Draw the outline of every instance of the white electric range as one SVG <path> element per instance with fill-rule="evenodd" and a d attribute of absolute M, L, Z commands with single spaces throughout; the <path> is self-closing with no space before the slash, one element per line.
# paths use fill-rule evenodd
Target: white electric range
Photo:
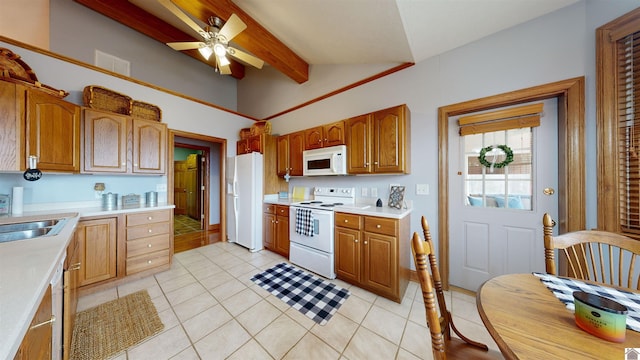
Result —
<path fill-rule="evenodd" d="M 290 261 L 294 264 L 330 279 L 335 279 L 334 242 L 334 210 L 341 207 L 355 206 L 355 188 L 316 187 L 313 191 L 314 199 L 290 204 Z"/>

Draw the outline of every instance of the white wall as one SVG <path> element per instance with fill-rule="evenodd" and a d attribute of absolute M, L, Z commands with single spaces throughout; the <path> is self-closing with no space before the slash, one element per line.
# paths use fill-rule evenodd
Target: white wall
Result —
<path fill-rule="evenodd" d="M 413 201 L 414 205 L 411 222 L 413 231 L 420 231 L 420 216 L 425 215 L 430 219 L 438 219 L 437 180 L 438 165 L 437 108 L 443 106 L 584 75 L 587 80 L 586 120 L 587 124 L 587 228 L 596 226 L 596 178 L 595 121 L 595 28 L 637 7 L 639 3 L 635 0 L 608 1 L 604 0 L 586 0 L 518 26 L 421 62 L 412 67 L 284 115 L 272 120 L 273 132 L 282 134 L 404 103 L 408 105 L 412 113 L 411 136 L 412 169 L 410 175 L 398 176 L 369 176 L 307 179 L 294 177 L 289 186 L 355 186 L 359 195 L 362 187 L 376 187 L 383 201 L 387 200 L 389 183 L 406 184 L 408 191 L 406 198 Z M 269 105 L 258 96 L 239 101 L 239 111 L 246 113 L 257 111 L 276 114 L 287 101 L 270 99 L 274 109 L 266 109 Z M 298 97 L 312 99 L 314 94 L 305 90 L 314 88 L 313 83 L 283 90 L 278 95 L 285 99 L 288 92 L 299 91 Z M 428 183 L 431 193 L 426 196 L 415 196 L 415 186 L 419 183 Z M 270 83 L 254 83 L 251 92 L 260 94 L 270 87 Z M 431 230 L 437 238 L 437 221 L 431 220 Z M 247 93 L 240 83 L 239 94 Z M 376 201 L 369 197 L 362 200 Z"/>

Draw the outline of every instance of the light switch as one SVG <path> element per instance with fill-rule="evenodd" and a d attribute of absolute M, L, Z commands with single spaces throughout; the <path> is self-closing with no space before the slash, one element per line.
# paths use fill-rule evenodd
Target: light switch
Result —
<path fill-rule="evenodd" d="M 416 194 L 419 195 L 428 195 L 429 193 L 429 188 L 428 184 L 416 184 Z"/>

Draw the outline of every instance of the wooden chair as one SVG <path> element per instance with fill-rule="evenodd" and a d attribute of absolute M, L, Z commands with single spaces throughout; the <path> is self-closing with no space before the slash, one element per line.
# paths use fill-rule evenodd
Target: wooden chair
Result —
<path fill-rule="evenodd" d="M 449 329 L 450 321 L 450 314 L 446 309 L 446 303 L 444 303 L 444 296 L 442 296 L 442 301 L 438 300 L 443 316 L 439 316 L 436 307 L 435 301 L 433 280 L 428 270 L 428 257 L 434 256 L 432 246 L 426 241 L 422 241 L 418 233 L 414 232 L 412 240 L 412 250 L 415 264 L 423 296 L 425 307 L 427 324 L 431 335 L 432 348 L 434 360 L 457 359 L 498 359 L 502 358 L 499 353 L 492 351 L 488 351 L 486 345 L 482 348 L 477 345 L 484 345 L 476 342 L 468 342 L 455 337 L 451 337 Z M 460 334 L 457 330 L 455 334 Z"/>
<path fill-rule="evenodd" d="M 613 286 L 635 290 L 640 290 L 640 270 L 635 268 L 635 262 L 640 253 L 640 241 L 631 238 L 618 233 L 594 230 L 585 230 L 570 232 L 557 236 L 553 236 L 553 228 L 556 223 L 547 212 L 543 216 L 543 221 L 546 273 L 558 276 L 555 254 L 555 249 L 566 258 L 566 274 L 560 274 L 578 279 L 593 281 Z"/>

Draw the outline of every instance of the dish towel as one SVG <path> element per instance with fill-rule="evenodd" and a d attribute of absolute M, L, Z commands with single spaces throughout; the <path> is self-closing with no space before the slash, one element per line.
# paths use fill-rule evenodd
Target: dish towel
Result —
<path fill-rule="evenodd" d="M 312 210 L 308 209 L 296 209 L 296 233 L 306 236 L 312 237 L 314 232 L 314 224 Z"/>
<path fill-rule="evenodd" d="M 601 285 L 586 283 L 579 280 L 534 272 L 533 275 L 539 277 L 541 281 L 558 299 L 564 303 L 569 310 L 575 311 L 573 295 L 573 291 L 582 291 L 607 298 L 617 302 L 627 307 L 628 311 L 626 322 L 627 328 L 636 331 L 640 331 L 640 293 L 636 293 L 628 291 L 620 290 Z"/>

